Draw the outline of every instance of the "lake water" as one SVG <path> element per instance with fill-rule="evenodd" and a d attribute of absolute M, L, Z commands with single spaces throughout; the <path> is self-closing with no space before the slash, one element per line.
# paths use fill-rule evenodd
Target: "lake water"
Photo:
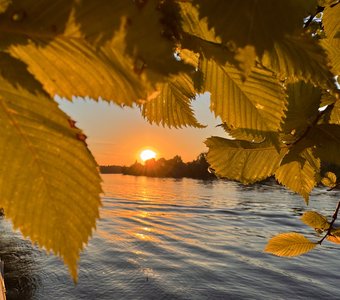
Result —
<path fill-rule="evenodd" d="M 291 231 L 301 232 L 311 239 L 320 239 L 313 231 L 298 220 L 304 210 L 319 209 L 330 217 L 340 199 L 340 193 L 319 189 L 312 195 L 310 206 L 306 207 L 301 198 L 276 185 L 258 185 L 245 187 L 233 182 L 221 181 L 203 181 L 188 179 L 164 179 L 115 175 L 103 175 L 105 193 L 97 230 L 81 257 L 78 285 L 74 285 L 62 263 L 54 257 L 46 255 L 21 238 L 4 219 L 0 219 L 0 255 L 5 262 L 5 278 L 8 291 L 8 299 L 92 299 L 285 299 L 340 299 L 340 246 L 326 242 L 315 250 L 301 257 L 291 258 L 278 258 L 262 252 L 268 239 L 277 233 Z"/>

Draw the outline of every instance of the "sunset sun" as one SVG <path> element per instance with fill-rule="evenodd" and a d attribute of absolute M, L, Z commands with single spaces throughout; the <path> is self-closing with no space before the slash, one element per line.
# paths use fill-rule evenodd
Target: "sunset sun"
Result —
<path fill-rule="evenodd" d="M 144 150 L 140 153 L 140 157 L 143 162 L 145 162 L 145 161 L 156 157 L 156 152 L 152 151 L 154 150 L 147 149 L 145 150 Z"/>

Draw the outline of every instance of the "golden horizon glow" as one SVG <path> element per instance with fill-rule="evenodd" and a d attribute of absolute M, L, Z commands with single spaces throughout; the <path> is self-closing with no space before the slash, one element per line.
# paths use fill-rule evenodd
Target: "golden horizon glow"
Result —
<path fill-rule="evenodd" d="M 156 152 L 152 150 L 148 149 L 145 149 L 147 150 L 143 150 L 140 154 L 140 157 L 143 162 L 145 162 L 145 161 L 156 157 Z"/>

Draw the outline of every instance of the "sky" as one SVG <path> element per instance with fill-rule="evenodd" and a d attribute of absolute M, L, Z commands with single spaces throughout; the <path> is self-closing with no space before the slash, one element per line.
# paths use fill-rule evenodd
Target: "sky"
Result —
<path fill-rule="evenodd" d="M 214 135 L 225 136 L 223 129 L 215 126 L 222 122 L 215 118 L 209 109 L 209 94 L 204 94 L 193 101 L 193 108 L 198 119 L 201 123 L 208 126 L 203 129 L 188 128 L 178 129 L 173 128 L 171 129 L 155 125 L 150 125 L 142 116 L 138 108 L 122 108 L 114 104 L 102 101 L 97 102 L 92 100 L 74 99 L 73 102 L 66 100 L 57 99 L 61 109 L 63 110 L 77 122 L 77 126 L 82 129 L 87 136 L 87 144 L 99 165 L 124 165 L 128 166 L 132 164 L 137 160 L 140 161 L 139 155 L 142 150 L 147 149 L 153 149 L 157 154 L 157 159 L 162 157 L 169 159 L 176 155 L 180 155 L 184 162 L 193 161 L 200 153 L 208 150 L 204 144 L 204 140 L 208 137 Z"/>

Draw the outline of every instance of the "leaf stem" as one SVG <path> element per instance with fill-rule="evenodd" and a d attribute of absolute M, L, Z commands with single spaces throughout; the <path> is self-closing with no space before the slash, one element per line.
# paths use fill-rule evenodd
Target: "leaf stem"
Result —
<path fill-rule="evenodd" d="M 306 22 L 305 21 L 304 28 L 307 28 L 315 17 L 316 17 L 316 15 L 324 10 L 324 7 L 318 6 L 316 12 L 314 14 L 310 15 L 310 16 Z"/>
<path fill-rule="evenodd" d="M 319 241 L 318 240 L 318 244 L 320 244 L 321 246 L 321 244 L 328 235 L 330 235 L 331 231 L 333 227 L 333 225 L 337 218 L 340 207 L 340 200 L 337 205 L 336 209 L 332 217 L 332 220 L 328 229 L 324 237 Z"/>

